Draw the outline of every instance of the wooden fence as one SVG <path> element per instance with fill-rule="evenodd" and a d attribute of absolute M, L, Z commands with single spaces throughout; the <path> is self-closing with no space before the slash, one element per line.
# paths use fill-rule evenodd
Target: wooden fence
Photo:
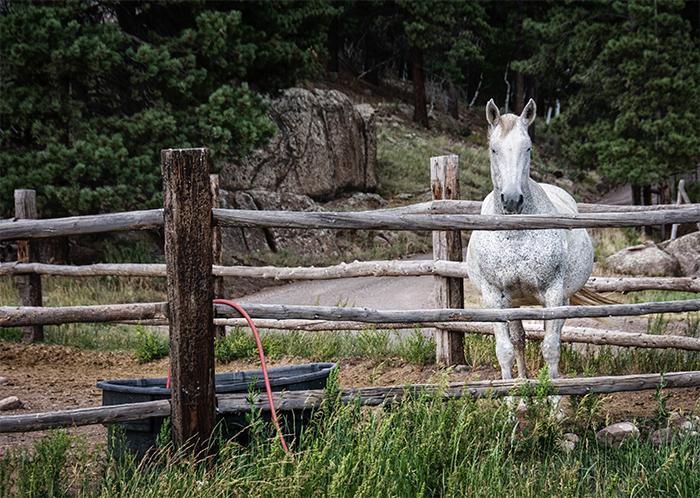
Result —
<path fill-rule="evenodd" d="M 210 434 L 214 421 L 214 321 L 221 325 L 240 319 L 237 312 L 221 305 L 212 306 L 216 278 L 227 276 L 250 276 L 279 279 L 343 278 L 366 275 L 435 275 L 439 309 L 389 311 L 355 308 L 266 305 L 243 306 L 254 319 L 290 321 L 289 328 L 336 322 L 356 328 L 361 324 L 407 325 L 422 322 L 438 328 L 438 360 L 450 364 L 464 363 L 462 341 L 466 322 L 472 323 L 475 332 L 484 334 L 482 322 L 583 317 L 619 316 L 700 310 L 700 299 L 628 305 L 495 310 L 463 308 L 461 284 L 466 275 L 461 262 L 460 230 L 488 230 L 643 226 L 700 221 L 700 205 L 694 205 L 632 209 L 610 208 L 608 212 L 599 212 L 600 207 L 581 205 L 581 214 L 552 216 L 523 215 L 485 216 L 476 214 L 481 203 L 458 200 L 456 155 L 431 159 L 433 201 L 411 207 L 354 213 L 225 210 L 213 208 L 207 149 L 163 150 L 164 209 L 46 220 L 20 219 L 0 222 L 0 241 L 19 240 L 31 246 L 32 239 L 164 227 L 166 265 L 92 265 L 81 267 L 46 265 L 32 261 L 31 254 L 16 263 L 0 265 L 0 275 L 30 276 L 40 282 L 40 275 L 96 276 L 100 275 L 167 276 L 169 302 L 51 308 L 23 301 L 20 307 L 0 307 L 0 327 L 18 326 L 31 327 L 70 322 L 99 322 L 159 320 L 170 325 L 172 388 L 171 411 L 174 443 L 178 447 L 197 434 Z M 359 262 L 326 268 L 221 267 L 217 229 L 226 226 L 295 228 L 299 229 L 336 228 L 383 230 L 433 230 L 436 262 Z M 651 289 L 700 291 L 698 279 L 593 279 L 588 283 L 599 291 Z M 620 344 L 699 349 L 698 340 L 679 341 L 642 338 L 614 338 L 609 333 L 607 339 Z M 587 334 L 569 330 L 570 340 L 585 340 Z M 537 331 L 529 330 L 529 337 L 537 338 Z M 599 334 L 592 342 L 607 340 Z"/>

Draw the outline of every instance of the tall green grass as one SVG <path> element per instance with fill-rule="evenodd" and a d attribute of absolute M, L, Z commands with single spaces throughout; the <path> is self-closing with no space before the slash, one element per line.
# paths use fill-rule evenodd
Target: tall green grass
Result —
<path fill-rule="evenodd" d="M 69 448 L 60 432 L 52 434 L 39 450 L 11 449 L 0 462 L 0 495 L 5 496 L 79 496 L 107 498 L 216 496 L 237 497 L 302 497 L 317 496 L 340 497 L 498 497 L 502 496 L 535 497 L 549 496 L 566 497 L 691 497 L 700 495 L 700 438 L 687 435 L 657 449 L 648 441 L 646 432 L 615 449 L 598 442 L 587 428 L 587 418 L 578 419 L 573 426 L 552 421 L 516 423 L 509 406 L 490 399 L 478 400 L 467 398 L 444 400 L 441 395 L 422 394 L 399 404 L 370 409 L 357 404 L 341 405 L 336 401 L 337 377 L 327 390 L 325 401 L 300 439 L 291 446 L 292 455 L 285 455 L 272 428 L 254 418 L 250 422 L 257 428 L 248 446 L 223 441 L 215 465 L 175 457 L 167 447 L 149 465 L 108 453 L 104 458 L 93 452 L 91 460 Z M 564 431 L 574 430 L 583 437 L 571 452 L 564 451 L 560 445 Z M 546 393 L 535 394 L 534 402 L 545 403 Z M 42 476 L 44 466 L 51 479 Z"/>
<path fill-rule="evenodd" d="M 399 194 L 410 194 L 417 198 L 424 194 L 430 195 L 430 157 L 454 154 L 459 155 L 461 194 L 462 199 L 482 200 L 491 189 L 489 153 L 483 148 L 476 148 L 464 142 L 452 140 L 443 135 L 419 134 L 394 121 L 379 121 L 377 133 L 377 170 L 381 187 L 381 192 L 384 196 L 393 197 Z"/>

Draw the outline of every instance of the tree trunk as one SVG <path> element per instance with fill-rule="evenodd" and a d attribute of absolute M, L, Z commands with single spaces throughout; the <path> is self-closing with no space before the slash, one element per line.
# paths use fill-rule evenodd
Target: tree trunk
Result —
<path fill-rule="evenodd" d="M 459 99 L 457 87 L 453 84 L 455 83 L 450 79 L 449 83 L 448 94 L 448 114 L 454 119 L 459 120 Z"/>
<path fill-rule="evenodd" d="M 338 19 L 333 19 L 330 24 L 327 37 L 327 46 L 329 54 L 329 58 L 327 64 L 327 70 L 332 73 L 339 73 L 339 61 L 338 54 L 339 48 L 338 25 Z"/>
<path fill-rule="evenodd" d="M 632 190 L 632 193 L 633 205 L 638 206 L 644 205 L 642 203 L 642 190 L 641 186 L 637 185 L 633 185 L 631 186 Z"/>
<path fill-rule="evenodd" d="M 428 129 L 429 125 L 426 105 L 425 82 L 425 77 L 423 63 L 423 55 L 421 50 L 414 45 L 411 48 L 413 71 L 414 105 L 414 113 L 413 120 Z"/>
<path fill-rule="evenodd" d="M 643 198 L 643 205 L 648 206 L 652 206 L 652 197 L 651 186 L 647 185 L 642 188 Z M 646 236 L 652 236 L 653 232 L 653 226 L 645 226 L 644 229 Z"/>

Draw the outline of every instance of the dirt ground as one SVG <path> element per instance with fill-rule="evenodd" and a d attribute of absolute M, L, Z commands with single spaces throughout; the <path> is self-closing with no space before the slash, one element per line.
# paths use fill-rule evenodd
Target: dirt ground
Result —
<path fill-rule="evenodd" d="M 168 369 L 168 359 L 146 364 L 139 364 L 134 354 L 129 352 L 105 352 L 85 350 L 73 350 L 66 347 L 40 344 L 30 345 L 0 342 L 0 375 L 9 380 L 0 386 L 0 399 L 10 396 L 17 396 L 23 405 L 20 409 L 3 412 L 2 415 L 25 414 L 97 406 L 101 406 L 101 391 L 96 388 L 96 381 L 103 380 L 166 377 Z M 391 359 L 380 364 L 361 358 L 339 359 L 341 387 L 360 387 L 374 385 L 398 385 L 428 383 L 444 371 L 435 365 L 419 368 L 415 368 L 399 359 Z M 611 395 L 605 405 L 605 414 L 611 422 L 651 416 L 656 405 L 650 390 L 632 393 L 619 393 Z M 448 372 L 449 381 L 485 380 L 500 378 L 500 372 L 492 367 L 480 367 L 476 369 L 466 369 Z M 672 409 L 691 412 L 700 398 L 700 388 L 672 389 Z M 0 434 L 0 457 L 9 447 L 31 443 L 46 433 L 39 432 Z M 92 445 L 106 442 L 106 429 L 100 425 L 70 429 L 79 434 Z M 255 369 L 260 367 L 250 362 L 240 361 L 228 364 L 217 364 L 217 373 Z M 298 359 L 283 359 L 272 363 L 268 366 L 281 366 L 303 362 Z"/>

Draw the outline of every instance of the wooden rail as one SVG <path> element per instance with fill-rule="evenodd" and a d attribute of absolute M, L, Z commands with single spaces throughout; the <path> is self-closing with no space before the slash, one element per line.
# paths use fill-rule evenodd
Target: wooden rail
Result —
<path fill-rule="evenodd" d="M 219 226 L 269 227 L 311 229 L 319 228 L 393 230 L 511 230 L 524 229 L 624 227 L 692 222 L 700 222 L 700 204 L 654 209 L 649 205 L 638 211 L 629 210 L 614 212 L 613 208 L 606 212 L 595 212 L 552 216 L 530 215 L 488 216 L 473 214 L 403 214 L 399 211 L 383 210 L 348 213 L 330 212 L 303 212 L 212 209 L 214 222 Z M 35 220 L 16 220 L 0 222 L 0 241 L 91 234 L 115 231 L 153 229 L 163 225 L 163 209 L 73 217 Z"/>
<path fill-rule="evenodd" d="M 470 309 L 375 310 L 368 308 L 350 308 L 315 306 L 248 304 L 242 305 L 252 318 L 283 320 L 308 320 L 353 321 L 378 324 L 397 323 L 452 322 L 501 322 L 515 320 L 545 320 L 565 318 L 591 318 L 611 316 L 631 316 L 651 314 L 687 312 L 700 310 L 700 299 L 691 300 L 596 306 L 566 306 L 546 308 Z M 135 304 L 57 307 L 0 307 L 0 327 L 15 327 L 31 325 L 46 325 L 63 323 L 96 322 L 111 322 L 127 320 L 167 319 L 167 303 L 142 303 Z M 240 318 L 240 314 L 231 307 L 218 304 L 214 306 L 215 318 Z"/>
<path fill-rule="evenodd" d="M 301 229 L 319 229 L 411 230 L 440 231 L 467 230 L 503 230 L 623 227 L 658 225 L 700 220 L 700 205 L 694 205 L 690 208 L 630 213 L 563 214 L 553 215 L 458 215 L 436 214 L 389 214 L 373 212 L 299 212 L 213 209 L 214 220 L 221 226 L 238 226 L 264 228 L 275 227 Z"/>
<path fill-rule="evenodd" d="M 0 433 L 23 432 L 56 428 L 120 422 L 145 418 L 170 416 L 171 411 L 170 400 L 148 402 L 40 413 L 5 416 L 0 417 Z M 466 397 L 497 397 L 514 394 L 524 383 L 535 387 L 539 381 L 533 379 L 481 381 L 465 383 L 451 383 L 445 389 L 435 385 L 385 386 L 344 389 L 340 391 L 340 402 L 344 404 L 353 403 L 359 399 L 360 404 L 374 406 L 399 402 L 407 398 L 425 394 L 441 394 L 444 399 Z M 558 394 L 563 395 L 598 393 L 606 394 L 618 392 L 656 389 L 662 382 L 666 382 L 666 388 L 694 387 L 700 385 L 700 371 L 651 374 L 563 379 L 555 379 L 550 382 Z M 320 407 L 324 397 L 324 390 L 273 392 L 274 407 L 279 411 L 314 409 Z M 248 393 L 216 395 L 219 414 L 246 413 L 252 411 Z M 267 395 L 262 393 L 255 396 L 252 409 L 270 411 L 270 404 Z"/>
<path fill-rule="evenodd" d="M 392 261 L 358 261 L 326 267 L 302 267 L 286 268 L 270 266 L 257 267 L 243 266 L 212 266 L 212 274 L 217 277 L 243 277 L 282 280 L 320 280 L 375 276 L 436 276 L 459 278 L 468 278 L 465 265 L 459 262 L 439 260 L 425 261 L 414 261 L 394 260 Z M 83 277 L 108 276 L 157 277 L 166 277 L 166 264 L 98 264 L 77 266 L 54 265 L 38 263 L 0 263 L 0 276 L 33 273 L 44 275 Z M 690 292 L 700 292 L 700 278 L 694 277 L 591 277 L 586 285 L 591 290 L 597 292 L 620 292 L 624 293 L 647 290 L 656 290 Z"/>

